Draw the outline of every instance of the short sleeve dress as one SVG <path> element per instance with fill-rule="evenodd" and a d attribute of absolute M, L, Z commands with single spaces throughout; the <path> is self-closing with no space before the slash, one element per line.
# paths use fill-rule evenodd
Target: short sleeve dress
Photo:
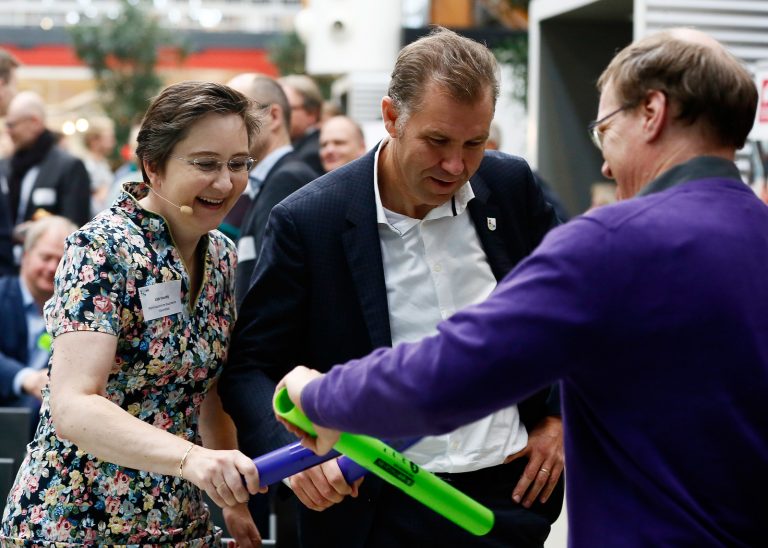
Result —
<path fill-rule="evenodd" d="M 118 336 L 115 360 L 106 385 L 106 397 L 133 416 L 184 439 L 199 443 L 198 420 L 201 402 L 222 368 L 235 318 L 234 287 L 235 250 L 232 242 L 216 230 L 204 237 L 198 249 L 204 256 L 204 275 L 199 295 L 190 295 L 188 275 L 163 217 L 142 209 L 137 201 L 148 192 L 143 184 L 126 184 L 116 203 L 67 239 L 66 251 L 56 275 L 54 296 L 44 308 L 48 330 L 54 337 L 70 331 L 95 331 Z M 46 392 L 36 433 L 9 495 L 0 530 L 0 546 L 132 545 L 193 546 L 217 546 L 221 532 L 213 526 L 199 488 L 180 478 L 131 469 L 101 460 L 56 435 Z M 140 293 L 142 287 L 181 280 L 181 312 L 145 321 Z"/>

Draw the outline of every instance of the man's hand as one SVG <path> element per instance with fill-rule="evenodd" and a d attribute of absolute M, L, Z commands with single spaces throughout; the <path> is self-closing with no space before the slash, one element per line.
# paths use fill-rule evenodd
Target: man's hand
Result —
<path fill-rule="evenodd" d="M 350 486 L 344 478 L 339 467 L 336 458 L 297 474 L 290 478 L 290 484 L 291 488 L 302 503 L 307 507 L 316 511 L 322 511 L 340 502 L 348 495 L 356 498 L 362 478 Z"/>
<path fill-rule="evenodd" d="M 238 547 L 249 548 L 257 548 L 262 546 L 262 539 L 258 530 L 251 516 L 246 502 L 238 505 L 224 508 L 222 512 L 226 527 L 230 535 L 236 542 Z"/>
<path fill-rule="evenodd" d="M 42 389 L 48 384 L 48 373 L 46 369 L 26 373 L 21 380 L 21 387 L 23 391 L 41 401 L 42 401 Z"/>
<path fill-rule="evenodd" d="M 524 457 L 528 457 L 529 461 L 512 494 L 512 499 L 528 509 L 538 497 L 541 503 L 545 503 L 554 489 L 562 473 L 564 466 L 564 459 L 562 425 L 561 417 L 548 416 L 543 419 L 529 432 L 528 443 L 525 449 L 506 458 L 505 464 Z"/>
<path fill-rule="evenodd" d="M 338 440 L 340 434 L 338 431 L 314 425 L 318 437 L 311 436 L 299 428 L 293 425 L 276 415 L 277 420 L 285 426 L 287 430 L 299 437 L 301 444 L 319 455 L 323 455 L 329 452 Z M 323 376 L 320 372 L 302 366 L 298 366 L 283 377 L 276 387 L 276 394 L 284 387 L 287 389 L 289 397 L 299 410 L 304 412 L 301 403 L 301 392 L 308 383 Z"/>

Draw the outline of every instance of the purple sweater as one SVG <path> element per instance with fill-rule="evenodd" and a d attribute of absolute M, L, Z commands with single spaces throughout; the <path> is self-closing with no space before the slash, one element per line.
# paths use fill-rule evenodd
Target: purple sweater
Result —
<path fill-rule="evenodd" d="M 565 431 L 569 525 L 572 546 L 755 546 L 765 543 L 768 496 L 768 210 L 741 181 L 712 178 L 685 182 L 664 191 L 599 209 L 551 232 L 537 250 L 502 281 L 488 300 L 458 313 L 439 325 L 439 333 L 418 343 L 378 350 L 369 356 L 338 367 L 305 388 L 301 403 L 313 423 L 389 438 L 446 432 L 519 400 L 540 387 L 561 378 Z"/>

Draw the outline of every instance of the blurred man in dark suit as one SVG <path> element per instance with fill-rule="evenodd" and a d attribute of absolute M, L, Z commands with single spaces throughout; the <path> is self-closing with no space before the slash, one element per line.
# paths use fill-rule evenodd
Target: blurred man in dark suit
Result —
<path fill-rule="evenodd" d="M 78 227 L 66 219 L 56 216 L 49 216 L 41 220 L 31 223 L 26 235 L 19 276 L 7 276 L 0 278 L 0 406 L 27 407 L 32 410 L 33 427 L 37 422 L 37 416 L 42 398 L 41 391 L 47 382 L 47 366 L 51 341 L 47 338 L 43 316 L 43 306 L 53 293 L 55 272 L 64 251 L 64 239 Z"/>

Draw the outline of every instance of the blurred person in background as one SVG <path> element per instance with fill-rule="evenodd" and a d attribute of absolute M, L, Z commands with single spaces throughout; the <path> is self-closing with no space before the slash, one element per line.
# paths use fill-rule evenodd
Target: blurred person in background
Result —
<path fill-rule="evenodd" d="M 321 110 L 321 124 L 333 117 L 338 115 L 342 115 L 343 113 L 340 107 L 337 102 L 330 100 L 324 100 Z"/>
<path fill-rule="evenodd" d="M 7 190 L 3 186 L 0 190 L 0 276 L 13 274 L 18 270 L 13 253 L 13 227 L 8 200 Z M 0 118 L 5 118 L 11 99 L 15 96 L 17 87 L 17 78 L 16 71 L 20 64 L 17 58 L 0 47 Z M 0 130 L 0 160 L 9 157 L 13 152 L 13 142 L 3 126 Z"/>
<path fill-rule="evenodd" d="M 222 409 L 215 385 L 228 351 L 230 332 L 236 320 L 234 297 L 235 245 L 215 229 L 247 184 L 247 173 L 253 163 L 248 151 L 257 127 L 249 99 L 228 87 L 204 82 L 184 82 L 167 87 L 151 103 L 139 131 L 137 152 L 144 181 L 126 185 L 117 202 L 67 239 L 64 256 L 56 274 L 54 293 L 44 310 L 47 328 L 53 339 L 49 388 L 44 390 L 40 424 L 10 493 L 0 529 L 0 545 L 47 544 L 216 546 L 222 533 L 214 526 L 202 495 L 202 489 L 222 508 L 227 528 L 241 547 L 259 546 L 262 542 L 245 503 L 258 489 L 258 473 L 252 461 L 237 450 L 233 423 Z"/>
<path fill-rule="evenodd" d="M 294 74 L 281 77 L 278 81 L 282 87 L 288 99 L 290 110 L 290 134 L 295 153 L 317 173 L 323 173 L 319 155 L 319 129 L 321 122 L 322 108 L 324 101 L 320 89 L 314 80 L 310 76 Z"/>
<path fill-rule="evenodd" d="M 83 159 L 91 179 L 91 188 L 92 210 L 94 214 L 104 209 L 109 205 L 107 201 L 114 177 L 109 158 L 113 152 L 116 144 L 115 137 L 114 123 L 110 120 L 105 118 L 96 118 L 91 120 L 88 128 L 84 134 L 83 138 L 85 150 Z"/>
<path fill-rule="evenodd" d="M 53 295 L 55 271 L 63 254 L 65 238 L 78 228 L 68 219 L 58 216 L 49 216 L 37 221 L 32 222 L 26 234 L 19 276 L 8 276 L 0 278 L 0 406 L 26 407 L 31 410 L 30 438 L 38 421 L 42 390 L 48 380 L 47 364 L 50 353 L 50 340 L 46 330 L 43 315 L 44 304 Z"/>
<path fill-rule="evenodd" d="M 17 94 L 11 101 L 5 121 L 6 127 L 16 149 L 11 157 L 0 162 L 0 176 L 4 180 L 3 189 L 6 193 L 12 227 L 46 213 L 64 216 L 80 227 L 91 218 L 90 207 L 90 178 L 82 161 L 56 145 L 56 137 L 46 126 L 46 108 L 42 98 L 34 92 L 26 91 Z"/>
<path fill-rule="evenodd" d="M 286 94 L 276 80 L 264 75 L 256 75 L 236 89 L 251 99 L 260 111 L 262 119 L 261 130 L 254 140 L 251 152 L 259 161 L 249 175 L 249 185 L 246 191 L 251 201 L 244 217 L 238 244 L 238 264 L 236 288 L 238 308 L 250 285 L 251 274 L 260 250 L 269 215 L 275 205 L 319 175 L 295 153 L 290 141 L 290 107 Z"/>
<path fill-rule="evenodd" d="M 495 121 L 490 124 L 488 140 L 486 142 L 485 148 L 488 150 L 500 150 L 501 142 L 501 128 L 499 124 Z"/>
<path fill-rule="evenodd" d="M 218 229 L 236 243 L 240 236 L 240 232 L 245 215 L 251 203 L 250 193 L 252 189 L 251 178 L 253 177 L 249 171 L 249 183 L 245 190 L 240 196 L 238 200 L 226 215 L 222 223 Z M 252 72 L 240 73 L 231 78 L 226 85 L 243 93 L 243 89 L 249 86 L 258 73 Z M 252 149 L 252 155 L 257 166 L 261 157 L 257 155 L 253 155 Z M 257 105 L 253 105 L 258 116 L 259 114 L 259 109 Z M 239 253 L 238 258 L 239 263 L 242 259 Z M 262 129 L 260 129 L 256 137 L 261 134 Z M 254 143 L 251 144 L 253 149 Z"/>
<path fill-rule="evenodd" d="M 20 64 L 17 58 L 5 49 L 0 48 L 0 117 L 5 117 L 11 101 L 16 94 L 17 90 L 17 78 L 16 71 Z"/>
<path fill-rule="evenodd" d="M 320 148 L 320 156 L 324 172 L 328 172 L 362 156 L 366 151 L 363 131 L 355 121 L 345 115 L 339 115 L 330 118 L 324 122 L 321 127 L 319 140 Z"/>
<path fill-rule="evenodd" d="M 615 183 L 609 181 L 607 182 L 599 182 L 593 183 L 590 187 L 590 203 L 589 210 L 607 205 L 611 205 L 617 201 L 617 188 Z"/>
<path fill-rule="evenodd" d="M 108 203 L 112 204 L 122 191 L 123 183 L 140 181 L 142 177 L 137 158 L 136 153 L 138 134 L 140 130 L 140 124 L 135 124 L 131 126 L 128 140 L 121 148 L 120 152 L 123 163 L 115 170 L 114 179 L 110 187 L 110 191 L 108 197 Z"/>
<path fill-rule="evenodd" d="M 253 432 L 265 427 L 264 405 L 271 411 L 268 398 L 254 398 L 265 375 L 276 381 L 298 363 L 306 363 L 323 371 L 331 364 L 434 332 L 439 321 L 469 303 L 480 301 L 493 291 L 497 281 L 531 252 L 558 221 L 535 183 L 528 165 L 521 159 L 483 149 L 498 95 L 497 62 L 487 47 L 443 28 L 403 48 L 395 64 L 388 93 L 380 103 L 386 137 L 367 154 L 316 179 L 273 207 L 249 290 L 242 303 L 229 357 L 219 385 L 223 403 L 241 432 Z M 497 513 L 497 527 L 492 537 L 475 538 L 375 476 L 348 486 L 335 459 L 290 477 L 290 486 L 301 501 L 298 524 L 302 547 L 420 546 L 505 547 L 541 547 L 562 507 L 562 430 L 556 386 L 533 392 L 518 406 L 509 407 L 446 435 L 424 439 L 405 452 L 408 458 L 454 483 Z"/>

